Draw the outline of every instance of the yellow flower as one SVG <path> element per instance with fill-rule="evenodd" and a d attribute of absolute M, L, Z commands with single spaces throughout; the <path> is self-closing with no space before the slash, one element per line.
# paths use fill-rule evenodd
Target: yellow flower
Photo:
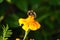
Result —
<path fill-rule="evenodd" d="M 22 28 L 26 31 L 30 30 L 34 30 L 33 31 L 38 29 L 42 26 L 35 20 L 33 15 L 29 15 L 26 19 L 22 18 L 19 19 L 19 23 L 20 27 L 22 23 L 23 24 Z"/>
<path fill-rule="evenodd" d="M 18 38 L 16 38 L 16 40 L 21 40 Z"/>

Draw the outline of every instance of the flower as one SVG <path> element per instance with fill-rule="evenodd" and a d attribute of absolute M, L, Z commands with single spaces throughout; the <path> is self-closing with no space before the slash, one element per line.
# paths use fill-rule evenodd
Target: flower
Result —
<path fill-rule="evenodd" d="M 16 38 L 16 40 L 21 40 L 18 38 Z"/>
<path fill-rule="evenodd" d="M 23 30 L 28 31 L 29 29 L 34 31 L 35 30 L 39 29 L 41 26 L 36 20 L 35 20 L 33 15 L 31 16 L 30 14 L 26 19 L 22 18 L 19 19 L 19 23 L 20 27 L 22 23 L 23 24 L 22 29 L 25 29 Z"/>
<path fill-rule="evenodd" d="M 35 20 L 36 16 L 36 14 L 37 13 L 33 12 L 33 10 L 31 10 L 27 12 L 28 17 L 26 18 L 27 19 L 21 18 L 18 20 L 19 22 L 20 27 L 23 23 L 22 29 L 26 30 L 24 31 L 32 30 L 33 30 L 33 31 L 38 29 L 42 26 Z"/>

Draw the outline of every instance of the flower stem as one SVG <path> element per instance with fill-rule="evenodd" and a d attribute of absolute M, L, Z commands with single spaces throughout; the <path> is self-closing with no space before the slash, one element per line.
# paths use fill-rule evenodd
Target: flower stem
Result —
<path fill-rule="evenodd" d="M 25 30 L 25 35 L 23 39 L 24 40 L 25 40 L 27 36 L 30 31 L 30 30 L 26 31 Z"/>

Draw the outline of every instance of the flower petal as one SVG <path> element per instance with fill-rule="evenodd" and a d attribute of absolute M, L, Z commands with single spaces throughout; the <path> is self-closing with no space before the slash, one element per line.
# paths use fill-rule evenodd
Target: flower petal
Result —
<path fill-rule="evenodd" d="M 23 25 L 22 28 L 23 30 L 28 31 L 29 29 L 28 25 Z"/>
<path fill-rule="evenodd" d="M 27 21 L 25 19 L 21 18 L 19 19 L 19 23 L 20 27 L 22 23 L 23 24 Z"/>
<path fill-rule="evenodd" d="M 36 22 L 30 24 L 29 26 L 30 30 L 36 30 L 40 28 L 41 26 L 38 22 L 34 21 Z"/>

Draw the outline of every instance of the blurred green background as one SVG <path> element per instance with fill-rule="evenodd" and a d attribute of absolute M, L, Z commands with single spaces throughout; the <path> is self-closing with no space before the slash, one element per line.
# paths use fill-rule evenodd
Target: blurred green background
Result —
<path fill-rule="evenodd" d="M 20 38 L 22 40 L 24 35 L 24 31 L 21 27 L 20 25 L 19 27 L 18 20 L 20 18 L 26 18 L 27 16 L 27 11 L 32 9 L 33 10 L 35 11 L 37 15 L 36 20 L 41 24 L 41 28 L 38 30 L 34 31 L 30 31 L 30 33 L 28 35 L 27 40 L 31 39 L 40 40 L 60 40 L 60 0 L 0 0 L 0 35 L 2 35 L 3 34 L 2 29 L 3 26 L 2 25 L 6 26 L 7 23 L 10 30 L 12 30 L 12 33 L 10 37 L 8 37 L 8 40 L 15 40 L 16 38 Z"/>

